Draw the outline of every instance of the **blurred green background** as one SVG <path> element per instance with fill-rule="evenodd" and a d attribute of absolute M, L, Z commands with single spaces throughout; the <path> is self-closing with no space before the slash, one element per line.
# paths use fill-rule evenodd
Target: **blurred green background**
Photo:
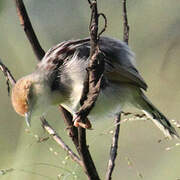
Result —
<path fill-rule="evenodd" d="M 180 1 L 151 0 L 147 1 L 137 0 L 128 0 L 128 15 L 130 27 L 130 45 L 132 49 L 136 54 L 137 63 L 140 71 L 149 86 L 147 94 L 154 104 L 171 119 L 179 120 L 180 94 L 180 85 L 179 81 L 180 73 L 179 69 L 180 45 Z M 55 180 L 59 179 L 68 180 L 74 179 L 83 180 L 87 178 L 78 166 L 68 158 L 66 153 L 51 140 L 46 141 L 42 143 L 38 143 L 38 138 L 47 136 L 41 127 L 38 119 L 34 120 L 30 131 L 26 130 L 26 126 L 23 118 L 19 117 L 13 110 L 7 92 L 5 79 L 0 72 L 0 170 L 8 170 L 8 172 L 0 171 L 0 179 L 5 180 L 43 180 L 50 179 Z M 113 176 L 113 180 L 137 180 L 141 179 L 150 180 L 175 180 L 180 178 L 180 147 L 176 146 L 169 151 L 164 150 L 168 147 L 174 146 L 177 142 L 176 140 L 169 141 L 163 140 L 163 134 L 155 126 L 151 121 L 136 121 L 124 123 L 121 127 L 118 155 L 115 170 Z M 47 50 L 52 46 L 64 40 L 80 38 L 88 36 L 88 29 L 90 13 L 89 6 L 86 0 L 24 0 L 26 7 L 38 37 L 44 49 Z M 36 59 L 26 38 L 18 19 L 13 1 L 7 0 L 0 0 L 0 56 L 5 64 L 6 64 L 17 79 L 33 71 L 36 64 Z M 112 118 L 104 118 L 101 120 L 93 122 L 94 131 L 88 131 L 88 143 L 99 173 L 102 179 L 104 178 L 108 159 L 111 140 L 111 133 L 110 132 L 113 128 Z M 108 27 L 105 35 L 122 39 L 122 4 L 120 0 L 99 0 L 99 9 L 106 14 L 108 21 Z M 67 135 L 63 121 L 60 117 L 59 111 L 55 108 L 48 113 L 48 120 L 56 129 L 66 142 L 73 148 L 71 141 Z M 159 138 L 163 141 L 158 142 Z"/>

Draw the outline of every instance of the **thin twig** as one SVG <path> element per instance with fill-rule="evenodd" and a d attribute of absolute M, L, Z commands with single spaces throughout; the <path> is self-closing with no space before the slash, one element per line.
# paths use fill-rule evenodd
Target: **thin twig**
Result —
<path fill-rule="evenodd" d="M 84 83 L 85 87 L 83 92 L 87 93 L 84 95 L 83 93 L 83 102 L 81 98 L 81 103 L 82 105 L 80 109 L 77 113 L 77 116 L 76 121 L 82 122 L 85 123 L 87 116 L 90 112 L 93 107 L 94 107 L 95 103 L 100 91 L 101 80 L 103 76 L 104 66 L 104 62 L 99 49 L 98 42 L 98 19 L 99 17 L 96 0 L 92 1 L 93 2 L 87 1 L 90 3 L 90 7 L 92 12 L 91 16 L 90 29 L 90 34 L 91 38 L 90 42 L 91 46 L 90 55 L 90 60 L 89 65 L 87 71 L 87 75 L 86 81 L 88 81 Z M 84 128 L 78 127 L 78 131 L 79 151 L 81 157 L 88 172 L 87 172 L 89 179 L 96 180 L 100 179 L 88 148 L 86 141 L 86 131 Z"/>
<path fill-rule="evenodd" d="M 13 86 L 16 82 L 15 78 L 13 76 L 10 71 L 4 64 L 0 58 L 0 66 L 1 70 L 8 79 Z"/>
<path fill-rule="evenodd" d="M 56 142 L 58 144 L 66 151 L 71 158 L 81 166 L 83 167 L 83 163 L 82 162 L 79 158 L 68 146 L 69 145 L 66 145 L 62 139 L 57 133 L 50 125 L 45 119 L 44 117 L 41 117 L 41 121 L 44 129 L 49 133 Z"/>
<path fill-rule="evenodd" d="M 105 14 L 103 13 L 99 13 L 99 17 L 102 16 L 104 20 L 104 27 L 103 28 L 98 35 L 98 40 L 100 36 L 100 35 L 106 31 L 107 25 L 107 18 Z"/>
<path fill-rule="evenodd" d="M 13 76 L 10 71 L 3 63 L 1 59 L 0 60 L 0 68 L 2 72 L 3 72 L 5 77 L 6 77 L 6 81 L 8 94 L 9 96 L 10 92 L 10 88 L 9 81 L 13 87 L 16 82 L 15 78 Z"/>
<path fill-rule="evenodd" d="M 106 180 L 111 180 L 112 178 L 112 173 L 114 169 L 115 165 L 116 155 L 117 157 L 118 141 L 119 137 L 120 127 L 121 114 L 120 113 L 116 115 L 115 122 L 116 127 L 115 130 L 113 137 L 113 140 L 111 145 L 110 154 L 110 159 L 109 159 L 107 171 L 106 176 Z"/>
<path fill-rule="evenodd" d="M 37 59 L 40 61 L 45 54 L 45 51 L 43 50 L 35 33 L 30 20 L 28 15 L 26 9 L 22 0 L 14 0 L 16 5 L 17 11 L 17 13 L 19 17 L 20 23 L 22 26 L 25 32 L 28 39 L 29 40 L 35 55 L 36 55 Z"/>
<path fill-rule="evenodd" d="M 126 4 L 126 0 L 123 0 L 123 22 L 124 30 L 123 37 L 124 43 L 125 41 L 128 45 L 129 37 L 129 30 L 130 28 L 128 24 L 127 11 Z"/>

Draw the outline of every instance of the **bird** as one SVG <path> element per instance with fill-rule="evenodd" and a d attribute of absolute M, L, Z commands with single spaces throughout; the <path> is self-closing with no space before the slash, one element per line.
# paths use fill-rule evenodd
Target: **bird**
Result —
<path fill-rule="evenodd" d="M 18 80 L 12 90 L 11 100 L 15 111 L 20 115 L 25 117 L 27 125 L 30 126 L 31 118 L 34 117 L 43 115 L 51 106 L 60 105 L 67 109 L 75 117 L 76 113 L 80 106 L 80 102 L 87 73 L 87 69 L 90 59 L 90 51 L 91 47 L 90 42 L 90 38 L 84 38 L 86 39 L 64 41 L 56 45 L 49 49 L 42 59 L 37 65 L 35 71 L 30 74 L 23 77 Z M 144 112 L 160 129 L 166 137 L 173 138 L 171 137 L 179 138 L 179 135 L 168 119 L 156 108 L 146 96 L 145 92 L 147 89 L 147 85 L 137 69 L 135 59 L 135 55 L 127 44 L 124 42 L 115 38 L 101 36 L 98 42 L 100 51 L 103 53 L 104 66 L 104 70 L 102 84 L 100 88 L 100 92 L 97 100 L 95 106 L 90 113 L 89 117 L 102 117 L 103 115 L 114 114 L 123 111 L 124 107 L 131 105 Z"/>

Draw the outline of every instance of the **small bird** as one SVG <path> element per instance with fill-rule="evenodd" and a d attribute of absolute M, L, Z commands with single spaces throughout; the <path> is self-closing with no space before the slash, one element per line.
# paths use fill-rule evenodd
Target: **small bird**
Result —
<path fill-rule="evenodd" d="M 50 106 L 60 104 L 73 114 L 74 118 L 80 106 L 80 101 L 83 91 L 84 82 L 86 78 L 88 63 L 89 63 L 90 47 L 90 43 L 89 38 L 81 40 L 75 40 L 65 41 L 49 49 L 33 73 L 19 79 L 13 88 L 11 97 L 13 106 L 16 112 L 22 116 L 25 116 L 27 125 L 30 126 L 30 121 L 32 116 L 40 116 L 49 109 Z M 166 137 L 174 137 L 179 138 L 179 136 L 175 129 L 170 123 L 168 119 L 155 107 L 145 95 L 144 92 L 147 88 L 147 85 L 139 73 L 136 67 L 134 54 L 130 49 L 126 43 L 116 39 L 108 37 L 100 37 L 99 42 L 99 47 L 103 55 L 105 65 L 103 79 L 101 86 L 101 90 L 95 106 L 89 116 L 100 117 L 107 114 L 114 114 L 122 111 L 125 105 L 132 105 L 141 110 L 163 131 Z"/>

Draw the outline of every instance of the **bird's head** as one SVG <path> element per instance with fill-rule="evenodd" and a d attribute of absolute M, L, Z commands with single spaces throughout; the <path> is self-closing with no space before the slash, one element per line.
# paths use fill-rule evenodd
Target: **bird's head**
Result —
<path fill-rule="evenodd" d="M 26 78 L 21 78 L 23 79 L 18 80 L 12 90 L 12 94 L 11 98 L 12 104 L 14 108 L 14 109 L 19 115 L 24 116 L 25 116 L 28 126 L 30 126 L 30 121 L 32 108 L 33 90 L 32 92 L 33 85 L 32 81 Z"/>
<path fill-rule="evenodd" d="M 50 103 L 49 92 L 49 88 L 44 81 L 40 78 L 35 77 L 35 75 L 29 75 L 18 80 L 14 86 L 12 90 L 12 94 L 11 99 L 14 110 L 20 115 L 25 117 L 26 122 L 28 126 L 30 126 L 31 116 L 41 116 Z"/>

